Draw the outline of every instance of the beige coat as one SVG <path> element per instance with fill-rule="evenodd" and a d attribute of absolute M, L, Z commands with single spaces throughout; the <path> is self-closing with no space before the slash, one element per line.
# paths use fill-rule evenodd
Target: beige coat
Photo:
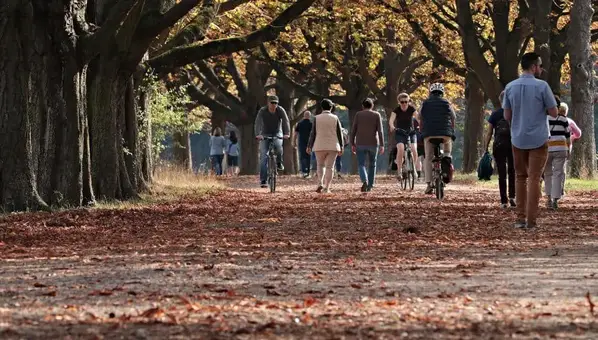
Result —
<path fill-rule="evenodd" d="M 313 143 L 312 151 L 334 151 L 338 152 L 342 150 L 343 141 L 341 132 L 340 142 L 337 134 L 340 132 L 341 125 L 337 116 L 328 111 L 325 111 L 315 117 L 314 127 L 311 134 L 315 134 L 315 140 L 311 139 Z"/>

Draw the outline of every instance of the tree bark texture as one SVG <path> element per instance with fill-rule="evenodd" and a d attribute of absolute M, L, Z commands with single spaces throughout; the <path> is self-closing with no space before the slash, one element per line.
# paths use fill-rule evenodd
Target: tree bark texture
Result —
<path fill-rule="evenodd" d="M 571 12 L 571 19 L 569 35 L 576 38 L 569 40 L 569 49 L 571 69 L 571 116 L 584 130 L 581 138 L 574 143 L 571 164 L 571 172 L 573 177 L 588 178 L 594 178 L 596 174 L 596 150 L 594 128 L 594 104 L 593 100 L 594 88 L 593 65 L 591 45 L 591 29 L 592 17 L 594 12 L 591 0 L 575 0 Z"/>
<path fill-rule="evenodd" d="M 464 131 L 463 167 L 463 172 L 470 173 L 477 169 L 477 163 L 480 157 L 481 146 L 483 142 L 484 111 L 485 97 L 480 83 L 475 74 L 469 73 L 466 79 L 466 87 L 465 92 L 467 104 Z"/>

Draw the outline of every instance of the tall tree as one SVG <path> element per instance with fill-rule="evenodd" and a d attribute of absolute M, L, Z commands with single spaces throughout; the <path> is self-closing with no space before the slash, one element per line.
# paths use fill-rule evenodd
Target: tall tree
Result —
<path fill-rule="evenodd" d="M 173 0 L 125 0 L 119 1 L 103 0 L 89 1 L 63 0 L 34 1 L 28 0 L 9 0 L 0 3 L 0 29 L 1 69 L 11 72 L 0 72 L 0 133 L 0 205 L 7 210 L 45 209 L 52 205 L 78 206 L 94 201 L 96 196 L 105 199 L 135 197 L 138 186 L 140 164 L 137 145 L 139 128 L 134 76 L 155 39 L 199 5 L 209 7 L 214 5 L 214 0 L 189 0 L 177 2 Z M 276 38 L 286 25 L 306 10 L 316 0 L 297 0 L 270 23 L 244 36 L 178 46 L 149 60 L 145 63 L 159 72 L 165 72 L 195 61 L 252 47 Z"/>
<path fill-rule="evenodd" d="M 576 177 L 593 178 L 596 174 L 596 148 L 594 130 L 594 58 L 591 47 L 591 33 L 592 17 L 594 13 L 591 0 L 576 0 L 572 5 L 569 35 L 576 39 L 569 39 L 569 48 L 571 71 L 571 90 L 572 116 L 580 126 L 584 127 L 584 132 L 580 140 L 575 142 L 571 165 L 572 176 Z"/>

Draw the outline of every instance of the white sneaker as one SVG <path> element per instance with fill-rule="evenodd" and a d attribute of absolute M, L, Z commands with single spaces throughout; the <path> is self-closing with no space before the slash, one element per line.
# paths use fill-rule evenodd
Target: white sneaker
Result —
<path fill-rule="evenodd" d="M 507 209 L 507 204 L 504 203 L 499 206 L 503 209 Z"/>

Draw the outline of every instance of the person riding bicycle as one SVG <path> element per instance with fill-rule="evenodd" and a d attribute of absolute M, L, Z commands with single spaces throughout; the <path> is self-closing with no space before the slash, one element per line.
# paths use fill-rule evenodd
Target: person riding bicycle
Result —
<path fill-rule="evenodd" d="M 271 143 L 274 143 L 275 150 L 277 157 L 277 167 L 279 171 L 285 170 L 282 163 L 283 151 L 283 142 L 281 138 L 288 139 L 290 135 L 290 125 L 287 113 L 282 107 L 278 105 L 279 101 L 277 96 L 268 96 L 268 105 L 260 109 L 255 120 L 254 130 L 256 137 L 260 142 L 260 185 L 263 189 L 267 187 L 267 173 L 268 151 Z M 265 139 L 265 137 L 278 137 L 278 139 Z"/>
<path fill-rule="evenodd" d="M 445 164 L 450 168 L 451 162 L 452 141 L 454 137 L 454 130 L 456 117 L 453 109 L 448 100 L 444 98 L 445 89 L 443 84 L 439 83 L 434 83 L 429 88 L 430 94 L 428 98 L 423 102 L 419 112 L 420 129 L 424 140 L 425 148 L 425 179 L 427 183 L 426 194 L 433 194 L 432 171 L 435 145 L 430 140 L 439 139 L 443 140 L 443 144 Z"/>
<path fill-rule="evenodd" d="M 414 164 L 417 157 L 417 146 L 416 133 L 414 127 L 414 116 L 417 112 L 415 107 L 410 104 L 410 96 L 406 93 L 400 93 L 397 98 L 400 105 L 391 112 L 391 115 L 389 121 L 390 130 L 395 132 L 395 139 L 397 150 L 396 160 L 395 160 L 397 167 L 397 177 L 400 181 L 402 178 L 402 168 L 405 151 L 405 147 L 410 140 Z"/>

